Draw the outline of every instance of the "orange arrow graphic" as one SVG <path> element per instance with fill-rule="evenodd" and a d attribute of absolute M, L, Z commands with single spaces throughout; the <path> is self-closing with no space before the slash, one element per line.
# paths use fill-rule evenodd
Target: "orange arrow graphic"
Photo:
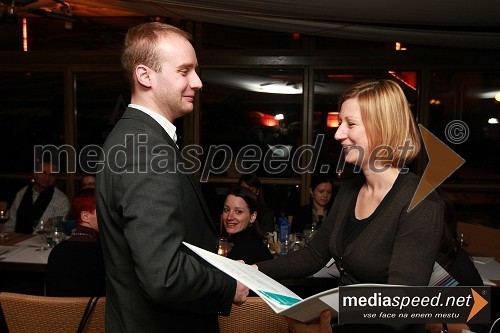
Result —
<path fill-rule="evenodd" d="M 408 212 L 414 208 L 438 186 L 464 163 L 466 161 L 457 154 L 423 126 L 419 124 L 420 131 L 429 160 L 423 175 L 415 193 L 409 206 Z"/>
<path fill-rule="evenodd" d="M 467 321 L 467 322 L 475 316 L 482 308 L 488 304 L 488 302 L 474 290 L 471 287 L 472 294 L 474 299 L 474 303 L 468 318 Z"/>

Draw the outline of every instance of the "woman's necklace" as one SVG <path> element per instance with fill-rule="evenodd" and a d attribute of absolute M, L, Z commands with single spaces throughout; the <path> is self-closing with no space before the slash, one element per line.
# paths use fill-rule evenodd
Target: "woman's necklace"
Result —
<path fill-rule="evenodd" d="M 93 239 L 95 239 L 95 237 L 93 235 L 86 233 L 75 232 L 74 234 L 73 232 L 73 236 L 87 236 Z"/>

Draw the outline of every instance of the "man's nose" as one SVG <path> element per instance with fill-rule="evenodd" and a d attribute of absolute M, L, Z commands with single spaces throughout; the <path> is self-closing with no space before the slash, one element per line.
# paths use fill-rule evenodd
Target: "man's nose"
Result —
<path fill-rule="evenodd" d="M 197 73 L 195 71 L 193 75 L 193 76 L 190 82 L 190 87 L 194 90 L 199 90 L 201 89 L 203 85 L 201 80 Z"/>

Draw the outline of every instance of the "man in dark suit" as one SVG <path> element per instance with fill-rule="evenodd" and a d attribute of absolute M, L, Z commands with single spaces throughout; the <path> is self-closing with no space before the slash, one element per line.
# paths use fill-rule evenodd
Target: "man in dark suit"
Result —
<path fill-rule="evenodd" d="M 176 145 L 174 120 L 193 111 L 194 94 L 203 86 L 196 72 L 197 59 L 188 34 L 172 26 L 155 22 L 131 28 L 127 34 L 122 57 L 122 66 L 132 88 L 131 103 L 108 137 L 104 146 L 104 167 L 97 177 L 97 194 L 98 218 L 107 276 L 106 332 L 218 332 L 217 313 L 229 313 L 232 303 L 241 304 L 246 300 L 248 288 L 198 258 L 183 245 L 184 241 L 213 252 L 217 250 L 218 235 L 198 185 Z"/>

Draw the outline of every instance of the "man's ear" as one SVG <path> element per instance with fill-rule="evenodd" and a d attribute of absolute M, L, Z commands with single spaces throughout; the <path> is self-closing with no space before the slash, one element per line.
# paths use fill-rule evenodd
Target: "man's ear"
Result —
<path fill-rule="evenodd" d="M 144 65 L 138 65 L 135 69 L 135 70 L 134 74 L 139 84 L 145 87 L 151 87 L 151 76 L 150 78 L 151 69 L 148 67 Z"/>

